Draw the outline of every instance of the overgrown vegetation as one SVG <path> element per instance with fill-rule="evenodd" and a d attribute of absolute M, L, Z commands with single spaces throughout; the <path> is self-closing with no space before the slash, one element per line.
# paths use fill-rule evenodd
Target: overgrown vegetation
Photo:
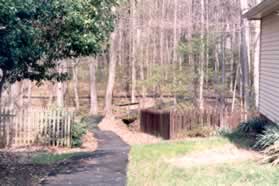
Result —
<path fill-rule="evenodd" d="M 271 163 L 274 165 L 278 165 L 279 163 L 279 127 L 278 125 L 273 123 L 262 117 L 256 117 L 246 122 L 241 124 L 235 131 L 228 133 L 224 133 L 224 136 L 228 137 L 230 140 L 239 145 L 243 147 L 247 147 L 262 151 L 266 156 L 263 160 L 264 163 Z"/>
<path fill-rule="evenodd" d="M 88 127 L 87 123 L 83 121 L 78 121 L 80 122 L 75 122 L 72 126 L 71 132 L 72 134 L 72 142 L 71 140 L 72 144 L 71 143 L 72 147 L 80 147 L 82 144 L 82 139 L 83 135 L 85 135 L 87 131 Z"/>
<path fill-rule="evenodd" d="M 275 125 L 269 125 L 265 126 L 265 129 L 262 134 L 258 134 L 257 139 L 257 143 L 256 141 L 255 147 L 259 149 L 266 149 L 266 148 L 271 146 L 275 144 L 275 143 L 279 143 L 279 126 Z"/>
<path fill-rule="evenodd" d="M 262 134 L 264 132 L 265 128 L 265 127 L 268 122 L 265 118 L 261 117 L 256 117 L 251 119 L 246 122 L 241 123 L 239 127 L 237 128 L 237 132 L 244 134 Z"/>
<path fill-rule="evenodd" d="M 226 137 L 236 144 L 241 147 L 248 148 L 255 148 L 255 144 L 257 143 L 257 137 L 259 134 L 263 134 L 265 129 L 265 124 L 266 126 L 267 122 L 264 118 L 260 117 L 254 117 L 256 118 L 252 118 L 247 121 L 240 124 L 237 128 L 232 131 L 231 130 L 221 131 L 220 132 L 221 135 Z"/>
<path fill-rule="evenodd" d="M 264 149 L 264 151 L 263 151 L 266 155 L 266 156 L 263 161 L 265 163 L 272 163 L 272 165 L 279 165 L 279 126 L 277 125 L 270 125 L 272 126 L 267 126 L 263 134 L 260 134 L 257 139 L 256 147 L 260 149 Z"/>

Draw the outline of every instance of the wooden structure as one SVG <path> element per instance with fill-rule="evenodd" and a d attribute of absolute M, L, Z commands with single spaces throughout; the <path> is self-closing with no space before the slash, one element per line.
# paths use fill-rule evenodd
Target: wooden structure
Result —
<path fill-rule="evenodd" d="M 71 147 L 71 125 L 73 121 L 73 113 L 58 109 L 44 109 L 40 108 L 26 109 L 15 111 L 8 109 L 2 108 L 0 111 L 0 148 L 11 147 L 15 147 L 33 145 L 39 145 L 60 146 Z"/>
<path fill-rule="evenodd" d="M 221 127 L 233 129 L 237 127 L 245 117 L 245 113 L 233 112 L 235 113 L 224 112 L 224 116 L 220 114 L 220 110 L 216 109 L 209 109 L 202 111 L 195 109 L 190 109 L 183 111 L 160 111 L 149 109 L 145 110 L 142 110 L 140 116 L 140 126 L 142 132 L 157 136 L 167 140 L 170 139 L 175 139 L 183 136 L 185 132 L 197 129 L 200 129 L 205 127 L 213 129 L 221 128 Z M 251 114 L 247 117 L 253 116 L 255 114 Z"/>
<path fill-rule="evenodd" d="M 260 113 L 266 116 L 266 117 L 274 122 L 279 122 L 279 59 L 279 17 L 278 13 L 279 9 L 279 0 L 263 0 L 260 4 L 248 11 L 244 16 L 250 20 L 261 20 L 261 35 L 260 54 L 259 77 L 259 109 Z"/>
<path fill-rule="evenodd" d="M 146 133 L 167 139 L 171 139 L 172 137 L 172 135 L 170 129 L 171 129 L 170 112 L 168 111 L 160 111 L 152 110 L 148 109 L 150 110 L 142 110 L 140 114 L 140 127 L 142 132 Z"/>
<path fill-rule="evenodd" d="M 136 102 L 137 103 L 131 103 L 117 104 L 115 105 L 116 109 L 116 117 L 122 119 L 134 119 L 134 115 L 132 115 L 136 112 L 137 114 L 140 109 L 139 106 L 140 108 L 140 103 Z"/>

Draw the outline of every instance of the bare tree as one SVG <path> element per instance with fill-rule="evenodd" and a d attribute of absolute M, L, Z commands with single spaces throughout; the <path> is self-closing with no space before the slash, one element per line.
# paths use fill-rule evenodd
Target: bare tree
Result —
<path fill-rule="evenodd" d="M 205 31 L 205 7 L 204 0 L 201 0 L 201 34 L 201 44 L 200 61 L 200 94 L 199 99 L 200 109 L 203 110 L 204 110 L 204 81 L 205 77 L 204 73 L 205 53 L 205 43 L 204 45 L 205 39 L 205 35 L 204 37 Z"/>
<path fill-rule="evenodd" d="M 78 89 L 79 91 L 78 85 L 79 87 L 78 76 L 78 68 L 77 66 L 79 59 L 76 59 L 77 61 L 73 63 L 72 64 L 73 83 L 74 94 L 75 100 L 75 105 L 77 110 L 80 110 L 79 93 Z"/>
<path fill-rule="evenodd" d="M 132 76 L 131 101 L 134 102 L 135 102 L 136 92 L 136 36 L 135 38 L 136 32 L 136 1 L 134 0 L 130 0 L 131 16 L 131 30 L 130 34 L 131 38 L 131 57 L 130 55 L 131 60 Z"/>
<path fill-rule="evenodd" d="M 113 115 L 112 107 L 113 95 L 113 91 L 115 82 L 116 64 L 116 60 L 115 45 L 117 33 L 115 32 L 111 34 L 111 42 L 110 51 L 109 68 L 109 74 L 107 86 L 105 101 L 105 111 L 106 117 L 112 117 Z"/>
<path fill-rule="evenodd" d="M 249 90 L 249 85 L 250 79 L 249 81 L 250 53 L 250 49 L 249 45 L 250 41 L 250 35 L 249 24 L 248 20 L 242 19 L 241 20 L 241 49 L 240 51 L 241 55 L 240 64 L 241 62 L 242 78 L 242 96 L 244 105 L 244 111 L 246 111 L 248 110 L 250 93 Z M 240 0 L 240 4 L 242 12 L 244 12 L 248 10 L 248 0 Z"/>
<path fill-rule="evenodd" d="M 64 107 L 64 92 L 65 90 L 64 83 L 60 81 L 58 83 L 57 81 L 56 93 L 57 99 L 56 98 L 57 103 L 57 106 L 60 107 Z M 64 71 L 64 67 L 65 63 L 64 62 L 60 62 L 62 63 L 57 67 L 58 69 L 58 73 L 63 73 Z"/>
<path fill-rule="evenodd" d="M 260 77 L 259 79 L 260 57 L 260 34 L 261 32 L 260 21 L 255 21 L 254 23 L 255 31 L 255 35 L 253 44 L 254 52 L 254 83 L 255 101 L 255 105 L 257 109 L 259 105 L 259 85 Z M 256 0 L 256 3 L 260 3 L 262 1 L 260 0 Z"/>
<path fill-rule="evenodd" d="M 97 97 L 96 80 L 96 59 L 92 58 L 90 58 L 89 68 L 90 74 L 90 114 L 94 115 L 98 114 L 98 104 Z"/>

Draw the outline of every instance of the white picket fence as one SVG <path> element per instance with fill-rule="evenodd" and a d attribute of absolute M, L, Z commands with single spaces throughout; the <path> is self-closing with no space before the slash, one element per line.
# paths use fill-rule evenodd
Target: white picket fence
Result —
<path fill-rule="evenodd" d="M 71 147 L 71 126 L 73 122 L 73 112 L 65 111 L 67 110 L 58 109 L 38 108 L 24 109 L 16 111 L 5 108 L 0 108 L 0 148 L 10 147 L 14 147 L 34 145 L 62 146 L 67 147 Z"/>

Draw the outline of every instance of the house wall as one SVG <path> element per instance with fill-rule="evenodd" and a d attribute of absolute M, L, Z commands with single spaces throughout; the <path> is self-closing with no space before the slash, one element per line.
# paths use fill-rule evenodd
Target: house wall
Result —
<path fill-rule="evenodd" d="M 274 122 L 279 122 L 279 15 L 275 14 L 266 17 L 262 19 L 262 23 L 261 44 L 261 53 L 260 60 L 261 58 L 260 67 L 260 79 L 259 102 L 259 111 L 267 117 Z"/>

